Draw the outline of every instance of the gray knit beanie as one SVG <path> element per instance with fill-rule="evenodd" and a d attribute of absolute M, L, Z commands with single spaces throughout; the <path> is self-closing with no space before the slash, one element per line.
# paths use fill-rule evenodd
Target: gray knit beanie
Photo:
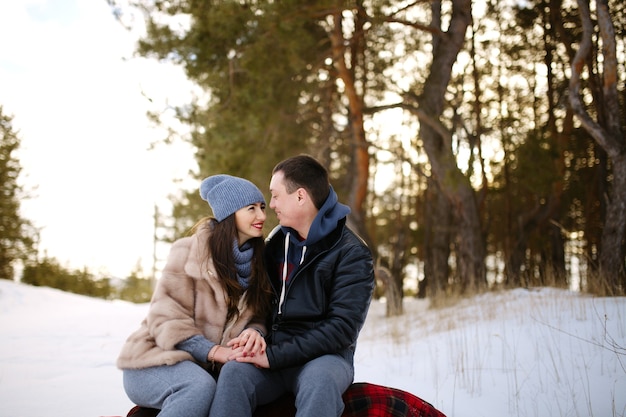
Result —
<path fill-rule="evenodd" d="M 233 213 L 242 208 L 252 204 L 261 202 L 265 204 L 265 200 L 261 191 L 251 182 L 245 179 L 223 174 L 209 177 L 203 180 L 200 187 L 200 194 L 203 200 L 208 202 L 217 221 L 220 222 Z"/>

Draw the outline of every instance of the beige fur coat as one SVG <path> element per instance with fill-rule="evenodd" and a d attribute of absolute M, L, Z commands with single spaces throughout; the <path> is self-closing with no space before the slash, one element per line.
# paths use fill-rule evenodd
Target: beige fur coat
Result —
<path fill-rule="evenodd" d="M 239 305 L 240 314 L 236 320 L 226 323 L 227 306 L 225 302 L 225 294 L 217 278 L 212 261 L 206 261 L 208 229 L 203 228 L 192 236 L 183 238 L 173 244 L 161 277 L 158 281 L 150 305 L 148 315 L 142 322 L 139 329 L 130 335 L 123 346 L 116 365 L 121 369 L 136 369 L 165 364 L 169 365 L 185 360 L 194 360 L 189 353 L 176 349 L 175 345 L 195 335 L 203 335 L 210 341 L 224 345 L 231 339 L 237 336 L 249 324 L 265 332 L 265 327 L 261 320 L 255 320 L 252 313 L 245 305 L 245 295 Z"/>

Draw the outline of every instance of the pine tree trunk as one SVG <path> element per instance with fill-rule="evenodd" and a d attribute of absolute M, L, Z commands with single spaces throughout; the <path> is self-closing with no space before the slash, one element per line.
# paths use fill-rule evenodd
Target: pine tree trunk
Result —
<path fill-rule="evenodd" d="M 469 181 L 458 168 L 451 146 L 451 134 L 439 120 L 443 112 L 446 89 L 450 80 L 452 67 L 465 41 L 465 35 L 472 18 L 470 0 L 454 0 L 452 15 L 448 31 L 440 35 L 434 35 L 433 61 L 429 70 L 429 74 L 424 84 L 424 90 L 419 99 L 419 110 L 416 112 L 420 121 L 420 136 L 424 144 L 424 148 L 428 156 L 434 178 L 450 201 L 458 225 L 457 256 L 458 273 L 464 293 L 478 291 L 486 286 L 486 274 L 484 262 L 486 249 L 480 226 L 481 225 L 474 191 Z M 438 15 L 439 11 L 433 11 L 433 15 Z"/>
<path fill-rule="evenodd" d="M 425 241 L 424 278 L 419 287 L 419 298 L 429 297 L 432 301 L 447 290 L 449 286 L 448 280 L 450 269 L 448 264 L 452 235 L 452 219 L 450 202 L 443 194 L 433 179 L 428 179 L 428 187 L 425 202 Z"/>
<path fill-rule="evenodd" d="M 606 152 L 612 163 L 612 182 L 601 241 L 600 264 L 599 272 L 609 294 L 623 293 L 625 289 L 626 275 L 624 262 L 626 251 L 624 242 L 626 235 L 626 141 L 623 136 L 620 124 L 620 111 L 617 90 L 617 68 L 615 33 L 608 8 L 607 0 L 596 1 L 597 19 L 602 47 L 601 52 L 603 59 L 602 74 L 593 74 L 594 68 L 587 68 L 593 75 L 602 78 L 602 98 L 593 102 L 599 116 L 597 121 L 593 119 L 584 106 L 580 97 L 581 77 L 586 61 L 594 46 L 593 39 L 595 35 L 588 2 L 584 0 L 578 0 L 583 33 L 579 48 L 572 62 L 572 75 L 570 81 L 570 105 L 584 128 Z"/>
<path fill-rule="evenodd" d="M 626 289 L 625 256 L 625 246 L 624 241 L 626 234 L 626 154 L 622 152 L 619 156 L 612 158 L 613 166 L 613 183 L 612 188 L 613 192 L 607 210 L 602 237 L 600 260 L 600 275 L 601 279 L 605 280 L 607 288 L 609 294 L 623 294 Z"/>

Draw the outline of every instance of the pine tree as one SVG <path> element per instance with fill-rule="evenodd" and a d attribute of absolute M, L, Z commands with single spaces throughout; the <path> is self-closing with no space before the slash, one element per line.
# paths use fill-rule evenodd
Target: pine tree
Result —
<path fill-rule="evenodd" d="M 24 192 L 18 182 L 18 177 L 21 171 L 21 167 L 16 153 L 20 145 L 20 140 L 12 125 L 12 117 L 4 114 L 3 107 L 0 105 L 0 278 L 7 279 L 13 279 L 16 260 L 25 260 L 32 254 L 34 242 L 31 223 L 21 217 L 19 211 Z"/>

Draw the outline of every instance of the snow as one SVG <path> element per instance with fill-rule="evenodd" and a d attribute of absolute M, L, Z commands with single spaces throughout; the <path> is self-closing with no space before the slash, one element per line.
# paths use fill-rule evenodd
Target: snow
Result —
<path fill-rule="evenodd" d="M 626 416 L 626 297 L 600 298 L 552 288 L 522 289 L 486 294 L 460 301 L 449 307 L 429 310 L 427 300 L 405 299 L 405 315 L 389 319 L 384 317 L 385 305 L 378 301 L 373 302 L 357 348 L 355 381 L 376 383 L 408 391 L 429 402 L 449 417 L 519 416 Z M 120 371 L 115 366 L 116 357 L 125 339 L 141 322 L 149 305 L 96 299 L 62 292 L 54 289 L 29 286 L 0 279 L 0 417 L 30 417 L 51 416 L 75 417 L 124 416 L 132 406 L 123 390 Z"/>

